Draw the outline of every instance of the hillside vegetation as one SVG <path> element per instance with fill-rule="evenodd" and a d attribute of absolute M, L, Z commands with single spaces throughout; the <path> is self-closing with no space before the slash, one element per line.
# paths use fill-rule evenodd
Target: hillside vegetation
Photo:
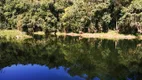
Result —
<path fill-rule="evenodd" d="M 142 33 L 142 0 L 0 0 L 0 29 L 19 29 L 17 30 L 25 31 L 30 33 L 38 31 L 43 31 L 48 32 L 52 31 L 69 32 L 73 32 L 77 33 L 84 32 L 92 33 L 103 32 L 107 32 L 110 30 L 116 30 L 120 32 L 118 33 L 129 34 L 133 34 Z"/>

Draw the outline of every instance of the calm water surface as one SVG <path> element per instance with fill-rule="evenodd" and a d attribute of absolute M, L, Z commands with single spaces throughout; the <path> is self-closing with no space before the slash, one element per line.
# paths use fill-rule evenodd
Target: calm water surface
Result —
<path fill-rule="evenodd" d="M 82 39 L 78 37 L 54 37 L 42 38 L 42 36 L 35 36 L 36 39 L 29 39 L 22 42 L 8 41 L 4 40 L 0 40 L 0 80 L 142 80 L 142 41 L 138 40 L 120 40 L 114 41 L 110 40 L 92 39 Z"/>

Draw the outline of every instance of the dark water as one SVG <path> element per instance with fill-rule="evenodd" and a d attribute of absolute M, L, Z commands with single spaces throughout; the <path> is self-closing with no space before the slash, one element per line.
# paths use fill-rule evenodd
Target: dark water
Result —
<path fill-rule="evenodd" d="M 82 39 L 78 37 L 53 37 L 43 38 L 40 36 L 36 36 L 36 39 L 32 39 L 26 40 L 22 42 L 10 41 L 0 40 L 0 80 L 142 80 L 142 41 L 138 40 L 124 40 L 114 41 L 110 40 L 90 39 Z"/>

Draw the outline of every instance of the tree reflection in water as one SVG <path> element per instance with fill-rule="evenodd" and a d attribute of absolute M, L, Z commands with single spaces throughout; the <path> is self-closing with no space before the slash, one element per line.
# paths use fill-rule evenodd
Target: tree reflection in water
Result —
<path fill-rule="evenodd" d="M 22 42 L 10 41 L 5 41 L 1 40 L 0 43 L 0 68 L 2 69 L 8 66 L 10 66 L 14 64 L 21 64 L 25 65 L 30 64 L 34 64 L 45 65 L 49 67 L 49 69 L 52 68 L 57 68 L 61 66 L 66 67 L 64 68 L 69 68 L 68 72 L 71 76 L 75 76 L 78 75 L 78 76 L 87 78 L 88 80 L 92 79 L 109 80 L 117 79 L 124 80 L 128 79 L 133 80 L 136 78 L 135 80 L 139 80 L 142 79 L 142 41 L 138 40 L 120 40 L 116 41 L 110 40 L 90 39 L 80 39 L 77 37 L 65 37 L 67 38 L 61 37 L 48 37 L 48 39 L 42 39 L 34 40 L 36 39 L 26 40 Z"/>

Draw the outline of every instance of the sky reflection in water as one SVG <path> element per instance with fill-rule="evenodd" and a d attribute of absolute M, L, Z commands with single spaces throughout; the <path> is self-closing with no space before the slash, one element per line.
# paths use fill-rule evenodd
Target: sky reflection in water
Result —
<path fill-rule="evenodd" d="M 13 65 L 10 67 L 6 67 L 1 70 L 0 76 L 0 80 L 85 80 L 85 79 L 78 76 L 73 76 L 73 77 L 69 75 L 67 71 L 69 70 L 62 67 L 49 69 L 47 66 L 41 66 L 36 64 L 34 65 L 28 64 L 30 65 L 24 65 L 18 64 L 20 65 Z M 99 80 L 97 77 L 95 80 Z"/>
<path fill-rule="evenodd" d="M 25 65 L 19 64 L 17 65 L 11 65 L 13 66 L 3 68 L 0 73 L 0 80 L 84 80 L 88 77 L 87 76 L 86 74 L 82 75 L 85 77 L 75 76 L 72 77 L 68 72 L 69 68 L 65 68 L 61 66 L 59 68 L 55 68 L 49 69 L 49 67 L 43 65 L 43 66 L 37 64 L 31 65 L 32 64 Z M 94 78 L 92 79 L 94 80 L 101 80 L 97 77 L 96 77 Z M 127 78 L 127 80 L 131 80 L 133 79 Z"/>

